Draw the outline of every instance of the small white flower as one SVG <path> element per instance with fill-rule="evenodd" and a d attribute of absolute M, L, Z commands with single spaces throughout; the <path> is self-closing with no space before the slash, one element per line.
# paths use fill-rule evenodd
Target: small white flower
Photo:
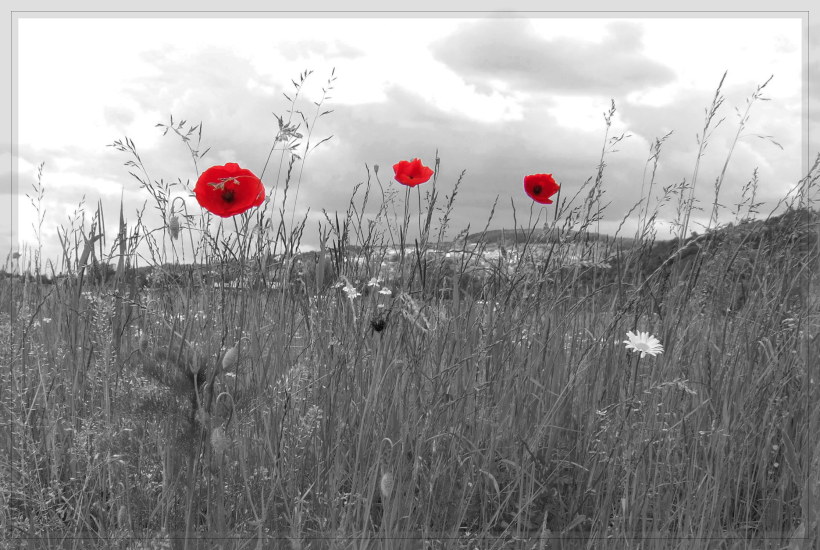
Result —
<path fill-rule="evenodd" d="M 663 353 L 663 347 L 658 339 L 646 332 L 642 332 L 638 331 L 637 335 L 629 331 L 627 334 L 628 340 L 624 340 L 627 349 L 631 349 L 641 353 L 641 358 L 645 357 L 648 354 L 654 356 L 660 353 Z"/>
<path fill-rule="evenodd" d="M 379 294 L 380 294 L 387 296 L 391 296 L 392 294 L 392 292 L 389 288 L 385 287 L 384 287 L 379 290 Z"/>
<path fill-rule="evenodd" d="M 347 295 L 348 298 L 352 300 L 361 295 L 357 290 L 356 288 L 351 285 L 348 284 L 347 286 L 344 286 L 343 290 Z"/>
<path fill-rule="evenodd" d="M 382 282 L 381 279 L 375 278 L 377 277 L 373 277 L 368 281 L 367 286 L 369 287 L 380 286 L 378 285 Z"/>

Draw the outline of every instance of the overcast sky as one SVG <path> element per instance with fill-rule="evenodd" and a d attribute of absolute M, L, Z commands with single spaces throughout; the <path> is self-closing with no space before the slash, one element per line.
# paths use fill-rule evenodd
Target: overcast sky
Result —
<path fill-rule="evenodd" d="M 43 227 L 44 256 L 58 258 L 57 227 L 64 226 L 84 194 L 89 215 L 101 199 L 110 236 L 115 236 L 120 197 L 124 195 L 126 220 L 132 223 L 145 200 L 152 211 L 151 196 L 128 174 L 127 156 L 106 146 L 126 136 L 134 141 L 152 179 L 195 183 L 197 175 L 186 147 L 171 133 L 164 137 L 156 124 L 173 119 L 203 124 L 203 148 L 211 147 L 199 169 L 234 161 L 260 175 L 278 126 L 273 113 L 287 117 L 289 95 L 301 72 L 311 69 L 298 106 L 310 117 L 334 68 L 336 79 L 324 108 L 334 110 L 315 124 L 311 142 L 334 136 L 306 156 L 296 208 L 297 219 L 310 207 L 304 245 L 316 246 L 321 211 L 345 211 L 354 186 L 368 177 L 364 166 L 379 165 L 382 184 L 405 191 L 392 178 L 392 164 L 418 157 L 432 168 L 437 150 L 441 159 L 438 189 L 449 195 L 462 169 L 467 171 L 455 202 L 450 238 L 469 223 L 475 232 L 483 229 L 496 195 L 500 199 L 491 228 L 513 227 L 511 200 L 524 224 L 533 202 L 522 192 L 524 175 L 551 172 L 569 197 L 597 171 L 606 129 L 603 115 L 613 99 L 617 109 L 609 136 L 629 134 L 606 159 L 604 202 L 611 202 L 600 230 L 612 233 L 640 196 L 645 167 L 653 141 L 672 131 L 662 150 L 657 179 L 662 187 L 692 178 L 705 111 L 725 70 L 723 122 L 714 132 L 699 169 L 697 197 L 708 208 L 695 222 L 706 222 L 714 195 L 713 183 L 723 167 L 747 99 L 773 74 L 762 101 L 752 106 L 751 117 L 730 161 L 719 201 L 731 208 L 757 167 L 764 214 L 800 180 L 806 159 L 802 132 L 802 24 L 799 18 L 398 18 L 269 18 L 20 19 L 18 39 L 19 239 L 32 244 L 34 214 L 27 198 L 41 162 L 48 216 Z M 271 195 L 278 171 L 275 163 L 262 178 Z M 638 217 L 632 216 L 621 233 L 632 237 Z M 662 210 L 662 222 L 675 218 L 674 205 Z M 161 220 L 151 212 L 146 224 L 158 227 Z M 772 136 L 783 149 L 755 136 Z M 188 199 L 189 211 L 200 210 L 195 200 Z"/>

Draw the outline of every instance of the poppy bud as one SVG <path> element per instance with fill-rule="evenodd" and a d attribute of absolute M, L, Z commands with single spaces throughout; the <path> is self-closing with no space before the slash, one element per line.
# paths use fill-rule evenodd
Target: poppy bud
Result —
<path fill-rule="evenodd" d="M 235 345 L 226 352 L 223 358 L 222 365 L 223 371 L 229 371 L 237 364 L 238 358 L 238 345 Z"/>
<path fill-rule="evenodd" d="M 171 238 L 175 240 L 178 239 L 180 230 L 180 224 L 178 216 L 172 215 L 169 221 L 169 231 Z"/>
<path fill-rule="evenodd" d="M 125 529 L 127 526 L 128 516 L 128 512 L 127 508 L 122 504 L 119 508 L 117 515 L 117 523 L 120 529 Z"/>
<path fill-rule="evenodd" d="M 380 482 L 380 489 L 383 500 L 387 500 L 391 496 L 394 486 L 394 476 L 391 472 L 387 472 L 382 475 Z"/>
<path fill-rule="evenodd" d="M 211 432 L 210 440 L 215 456 L 220 457 L 226 451 L 229 445 L 229 440 L 224 430 L 220 425 Z"/>
<path fill-rule="evenodd" d="M 196 377 L 200 370 L 201 366 L 198 355 L 194 353 L 190 363 L 189 364 L 189 369 L 192 374 Z"/>

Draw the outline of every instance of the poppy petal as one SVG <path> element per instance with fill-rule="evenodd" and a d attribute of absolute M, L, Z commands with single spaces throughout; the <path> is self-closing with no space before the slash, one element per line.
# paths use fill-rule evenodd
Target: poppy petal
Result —
<path fill-rule="evenodd" d="M 411 187 L 427 182 L 433 175 L 434 171 L 428 167 L 423 165 L 420 159 L 416 158 L 411 161 L 401 161 L 393 166 L 396 181 L 404 185 Z"/>
<path fill-rule="evenodd" d="M 560 191 L 560 185 L 556 183 L 551 174 L 535 174 L 524 177 L 524 187 L 525 191 L 533 200 L 542 204 L 552 204 L 551 196 Z"/>
<path fill-rule="evenodd" d="M 214 166 L 204 171 L 198 180 L 194 190 L 197 199 L 201 206 L 212 213 L 222 217 L 230 217 L 246 211 L 263 203 L 265 196 L 265 189 L 263 184 L 250 170 L 244 169 L 235 163 L 228 163 L 223 166 Z"/>

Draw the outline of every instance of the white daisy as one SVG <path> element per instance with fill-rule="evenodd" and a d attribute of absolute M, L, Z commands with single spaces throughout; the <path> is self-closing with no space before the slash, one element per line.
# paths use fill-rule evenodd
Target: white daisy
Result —
<path fill-rule="evenodd" d="M 381 279 L 375 278 L 377 277 L 373 277 L 368 281 L 367 286 L 369 287 L 378 286 L 382 282 Z"/>
<path fill-rule="evenodd" d="M 383 287 L 379 290 L 379 294 L 386 295 L 384 296 L 388 296 L 392 295 L 392 291 L 388 288 L 387 287 Z"/>
<path fill-rule="evenodd" d="M 624 340 L 627 349 L 631 349 L 641 353 L 641 358 L 645 357 L 648 354 L 654 356 L 660 353 L 663 353 L 663 347 L 658 339 L 646 332 L 642 332 L 638 331 L 637 335 L 629 331 L 627 334 L 628 340 Z"/>
<path fill-rule="evenodd" d="M 352 300 L 353 299 L 358 297 L 361 295 L 357 290 L 356 288 L 351 285 L 346 285 L 342 290 L 346 293 L 348 298 Z"/>

